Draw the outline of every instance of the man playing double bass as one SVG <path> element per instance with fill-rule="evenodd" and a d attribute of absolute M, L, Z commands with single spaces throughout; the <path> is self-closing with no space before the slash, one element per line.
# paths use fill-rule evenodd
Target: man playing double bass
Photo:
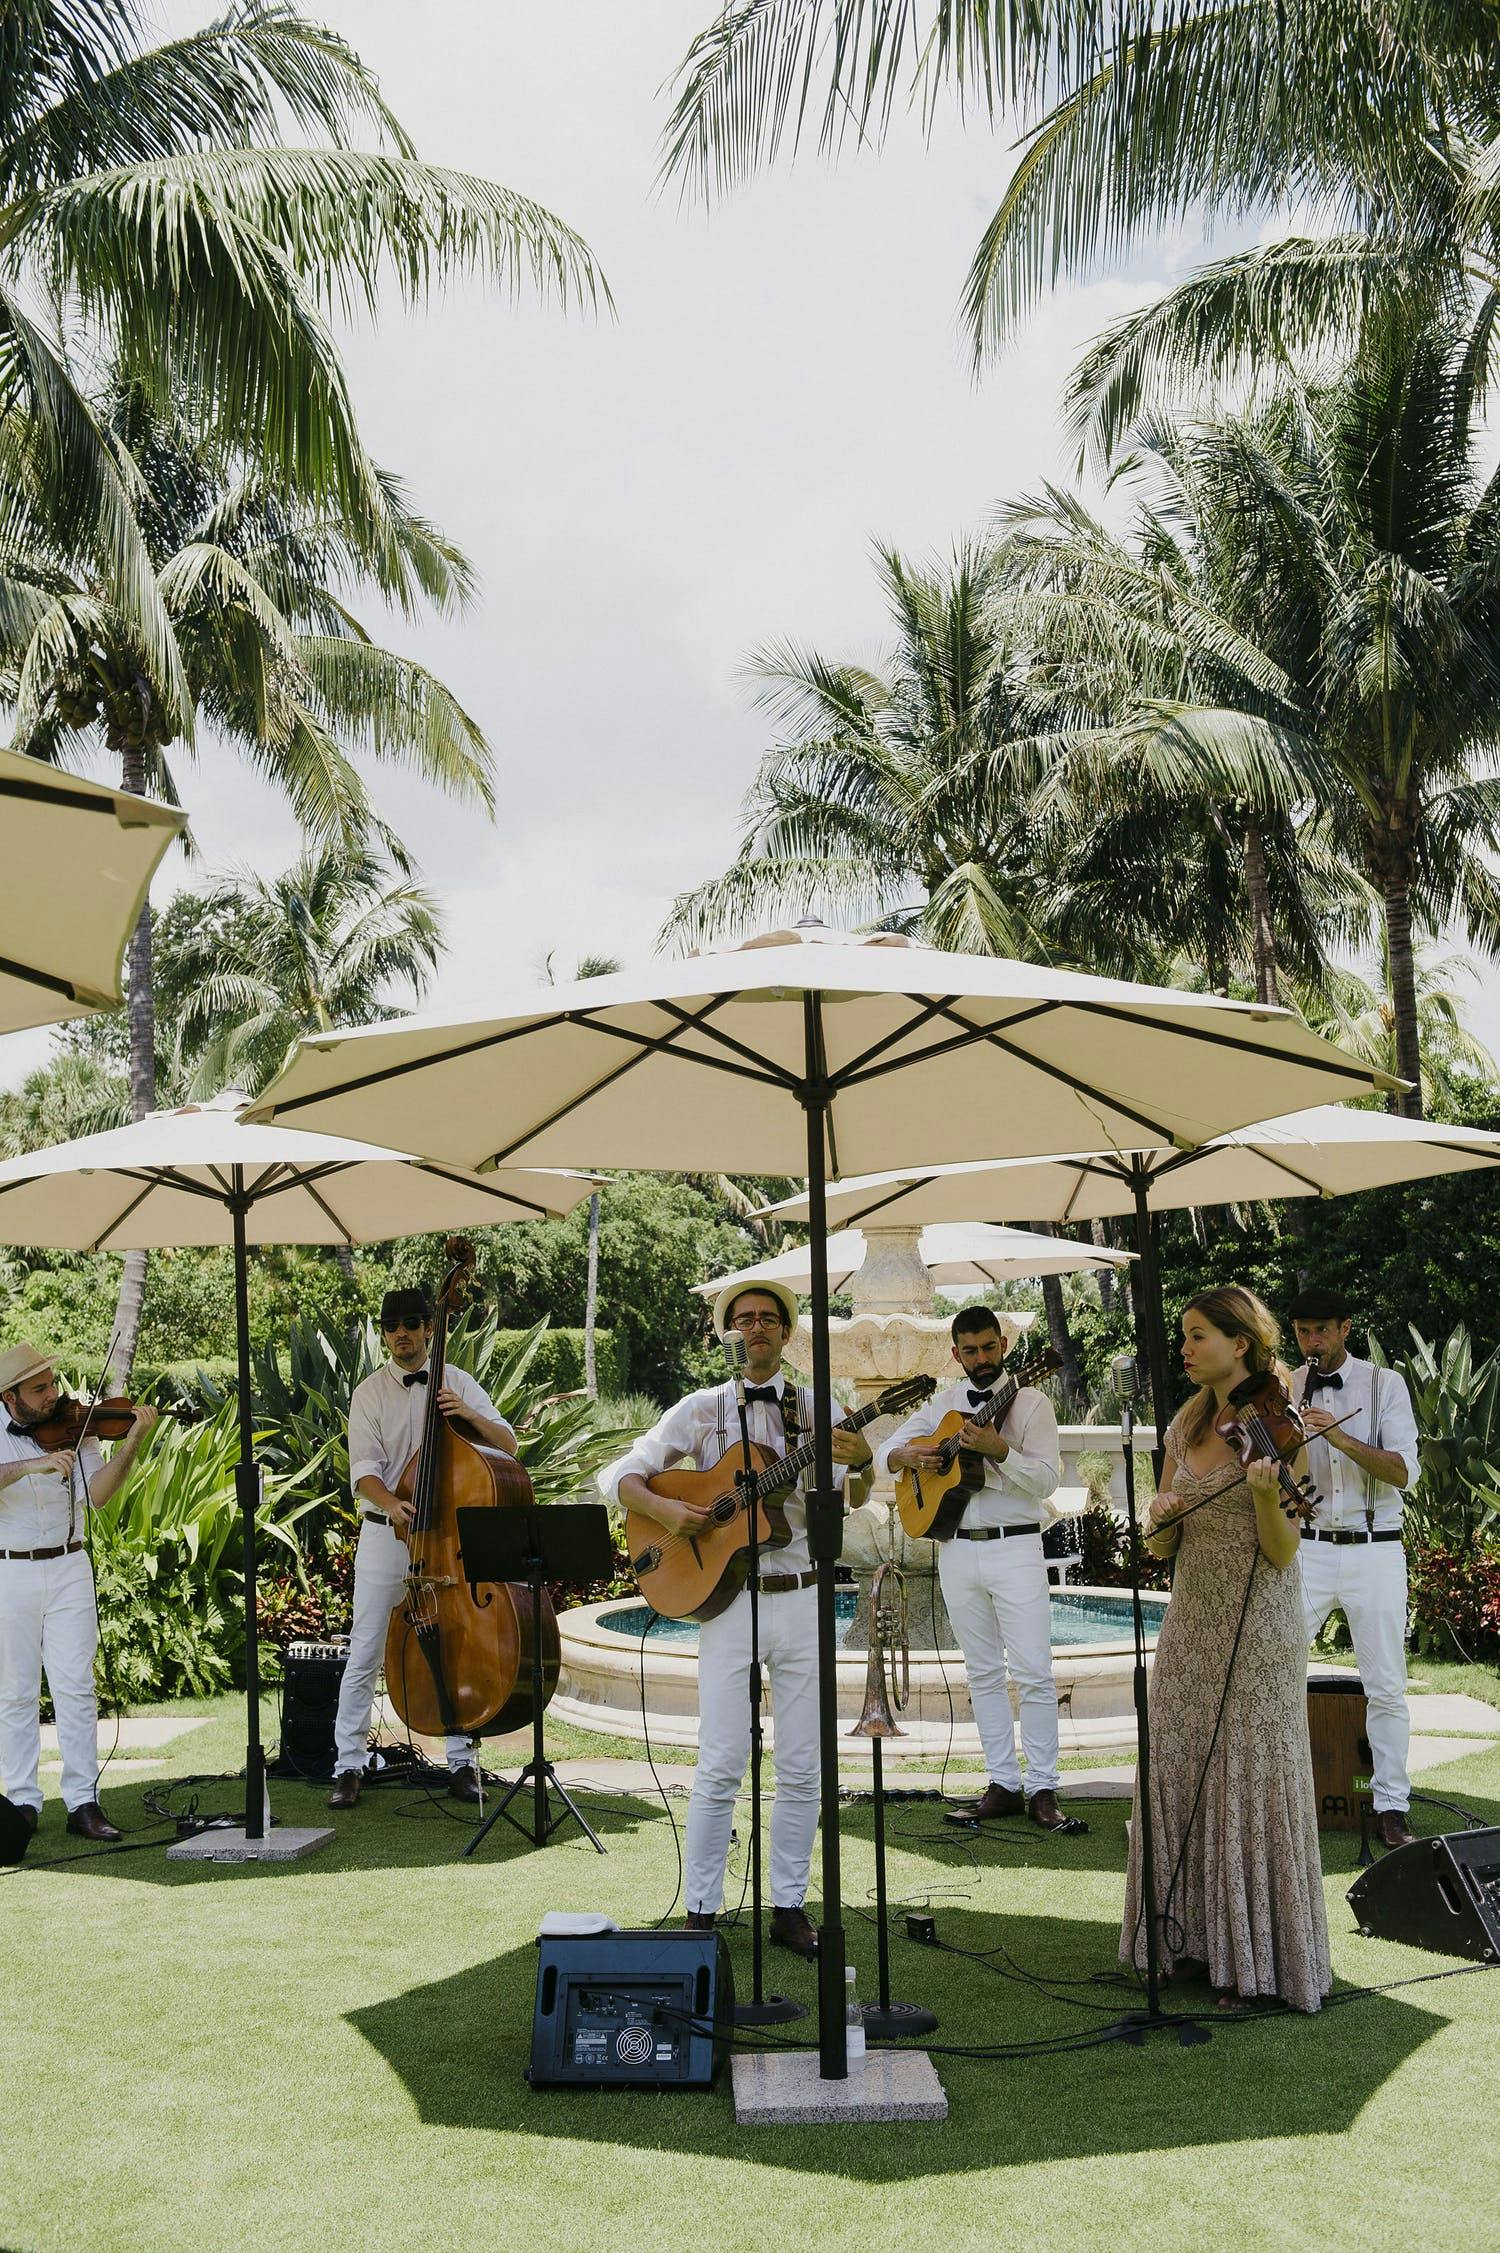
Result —
<path fill-rule="evenodd" d="M 818 1659 L 816 1578 L 808 1548 L 803 1490 L 800 1485 L 785 1497 L 792 1542 L 762 1555 L 759 1617 L 761 1657 L 769 1672 L 775 1733 L 776 1787 L 770 1827 L 771 1941 L 806 1958 L 817 1955 L 817 1935 L 804 1907 L 819 1810 Z M 751 1598 L 747 1587 L 720 1613 L 700 1625 L 698 1764 L 687 1817 L 684 1892 L 689 1927 L 711 1928 L 720 1909 L 735 1803 L 750 1757 Z M 700 1470 L 711 1469 L 740 1438 L 733 1382 L 693 1392 L 666 1413 L 624 1456 L 598 1474 L 605 1498 L 677 1532 L 708 1515 L 705 1507 L 653 1493 L 646 1482 L 689 1456 Z M 715 1332 L 738 1331 L 745 1345 L 747 1419 L 750 1441 L 770 1456 L 781 1456 L 812 1433 L 813 1395 L 787 1382 L 781 1359 L 797 1319 L 797 1301 L 781 1284 L 728 1287 L 714 1307 Z M 873 1458 L 864 1437 L 835 1427 L 832 1438 L 836 1482 L 852 1470 L 861 1484 Z"/>
<path fill-rule="evenodd" d="M 394 1490 L 420 1443 L 432 1373 L 428 1365 L 435 1306 L 429 1289 L 421 1286 L 385 1292 L 378 1321 L 389 1360 L 354 1389 L 349 1410 L 350 1482 L 361 1510 L 349 1655 L 340 1692 L 335 1731 L 335 1776 L 327 1805 L 336 1809 L 353 1808 L 359 1797 L 364 1773 L 375 1687 L 384 1654 L 391 1612 L 404 1596 L 408 1557 L 404 1537 L 414 1506 Z M 462 1418 L 477 1439 L 512 1456 L 518 1451 L 515 1435 L 473 1376 L 449 1363 L 438 1376 L 438 1403 L 445 1416 Z M 455 1734 L 447 1739 L 450 1797 L 476 1803 L 482 1796 L 471 1739 Z"/>

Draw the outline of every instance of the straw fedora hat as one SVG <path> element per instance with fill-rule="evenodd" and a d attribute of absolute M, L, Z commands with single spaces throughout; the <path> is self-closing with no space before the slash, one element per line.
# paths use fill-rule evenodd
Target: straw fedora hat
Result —
<path fill-rule="evenodd" d="M 28 1342 L 21 1342 L 0 1353 L 0 1393 L 11 1391 L 29 1378 L 52 1368 L 52 1359 Z"/>
<path fill-rule="evenodd" d="M 765 1281 L 749 1282 L 744 1280 L 727 1285 L 715 1298 L 712 1320 L 715 1333 L 721 1337 L 726 1333 L 730 1308 L 740 1297 L 757 1294 L 769 1296 L 781 1306 L 790 1330 L 796 1331 L 800 1316 L 796 1294 L 779 1281 Z"/>

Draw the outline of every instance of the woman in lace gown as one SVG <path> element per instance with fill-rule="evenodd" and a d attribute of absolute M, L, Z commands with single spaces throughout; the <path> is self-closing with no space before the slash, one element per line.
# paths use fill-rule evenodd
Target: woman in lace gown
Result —
<path fill-rule="evenodd" d="M 1299 1529 L 1282 1508 L 1274 1466 L 1243 1467 L 1212 1426 L 1235 1384 L 1275 1363 L 1278 1335 L 1272 1314 L 1253 1293 L 1232 1286 L 1190 1299 L 1182 1315 L 1184 1367 L 1200 1388 L 1166 1434 L 1164 1483 L 1146 1515 L 1146 1547 L 1156 1556 L 1176 1556 L 1173 1590 L 1157 1643 L 1149 1695 L 1154 1876 L 1162 1966 L 1185 1975 L 1206 1966 L 1222 2008 L 1269 1995 L 1314 2012 L 1331 1987 L 1331 1971 L 1306 1710 L 1306 1648 L 1298 1564 Z M 1139 1778 L 1120 1949 L 1122 1959 L 1144 1970 L 1147 1952 L 1140 1869 Z"/>

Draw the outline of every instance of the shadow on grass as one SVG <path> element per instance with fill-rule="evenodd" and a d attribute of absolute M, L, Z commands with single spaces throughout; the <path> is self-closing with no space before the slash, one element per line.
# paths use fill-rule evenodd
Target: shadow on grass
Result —
<path fill-rule="evenodd" d="M 876 2135 L 809 2129 L 760 2134 L 734 2126 L 726 2072 L 712 2094 L 529 2089 L 526 2080 L 537 1953 L 528 1945 L 350 2014 L 350 2021 L 399 2076 L 424 2124 L 726 2156 L 883 2182 L 925 2174 L 1232 2141 L 1345 2133 L 1378 2090 L 1447 2020 L 1398 1997 L 1373 1996 L 1315 2016 L 1278 2015 L 1215 2027 L 1210 2044 L 1188 2051 L 1160 2035 L 1141 2048 L 1110 2042 L 1056 2056 L 985 2059 L 945 2054 L 946 2050 L 1088 2035 L 1135 2005 L 1133 1991 L 1090 1976 L 1112 1972 L 1119 1927 L 1112 1922 L 946 1911 L 941 1922 L 951 1948 L 915 1948 L 898 1937 L 893 1949 L 892 1991 L 936 2010 L 941 2027 L 929 2044 L 953 2106 L 947 2129 L 884 2127 Z M 812 1970 L 778 1957 L 768 1984 L 814 2004 Z M 1076 1983 L 1049 1996 L 1005 1968 L 993 1953 L 999 1930 L 1013 1964 Z M 737 1931 L 729 1938 L 739 1990 L 750 1990 L 749 1933 Z M 815 2043 L 815 2020 L 788 2034 Z M 866 1933 L 859 1953 L 867 1964 L 874 1946 Z"/>
<path fill-rule="evenodd" d="M 286 1862 L 234 1864 L 167 1861 L 174 1834 L 144 1805 L 143 1791 L 168 1794 L 170 1807 L 186 1811 L 196 1793 L 200 1815 L 230 1814 L 237 1824 L 243 1820 L 243 1781 L 227 1778 L 171 1778 L 111 1794 L 109 1812 L 126 1832 L 126 1849 L 88 1847 L 66 1834 L 62 1807 L 50 1802 L 20 1875 L 40 1877 L 53 1871 L 106 1876 L 170 1886 L 242 1878 L 261 1883 L 347 1870 L 415 1869 L 457 1862 L 500 1795 L 487 1795 L 484 1813 L 414 1787 L 383 1786 L 365 1793 L 357 1809 L 336 1814 L 326 1807 L 326 1786 L 272 1783 L 272 1804 L 277 1828 L 333 1828 L 334 1839 L 302 1859 Z M 662 1805 L 573 1789 L 573 1796 L 590 1826 L 606 1842 L 654 1823 L 669 1827 Z M 511 1805 L 527 1829 L 524 1836 L 504 1820 L 490 1830 L 471 1859 L 475 1869 L 529 1859 L 538 1852 L 530 1839 L 531 1801 L 529 1789 Z M 595 1849 L 570 1817 L 542 1851 L 555 1855 L 569 1848 L 595 1859 Z"/>

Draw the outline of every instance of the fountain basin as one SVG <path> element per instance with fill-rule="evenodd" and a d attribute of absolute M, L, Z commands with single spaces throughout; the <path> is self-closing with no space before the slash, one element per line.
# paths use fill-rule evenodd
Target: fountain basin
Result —
<path fill-rule="evenodd" d="M 560 1718 L 599 1733 L 669 1746 L 697 1745 L 697 1624 L 662 1620 L 638 1599 L 618 1598 L 560 1613 L 561 1676 L 549 1710 Z M 1124 1591 L 1075 1585 L 1051 1591 L 1054 1667 L 1063 1751 L 1112 1752 L 1134 1746 L 1130 1598 Z M 961 1652 L 957 1649 L 912 1649 L 909 1704 L 897 1717 L 905 1735 L 884 1741 L 886 1761 L 944 1758 L 970 1763 L 980 1752 Z M 839 1715 L 845 1731 L 857 1720 L 866 1702 L 867 1652 L 862 1643 L 841 1646 L 837 1663 Z M 1144 1598 L 1149 1653 L 1166 1599 Z M 841 1633 L 847 1637 L 853 1623 L 855 1590 L 840 1590 Z M 868 1758 L 868 1739 L 845 1737 L 849 1759 Z M 775 1742 L 768 1700 L 767 1743 Z"/>

